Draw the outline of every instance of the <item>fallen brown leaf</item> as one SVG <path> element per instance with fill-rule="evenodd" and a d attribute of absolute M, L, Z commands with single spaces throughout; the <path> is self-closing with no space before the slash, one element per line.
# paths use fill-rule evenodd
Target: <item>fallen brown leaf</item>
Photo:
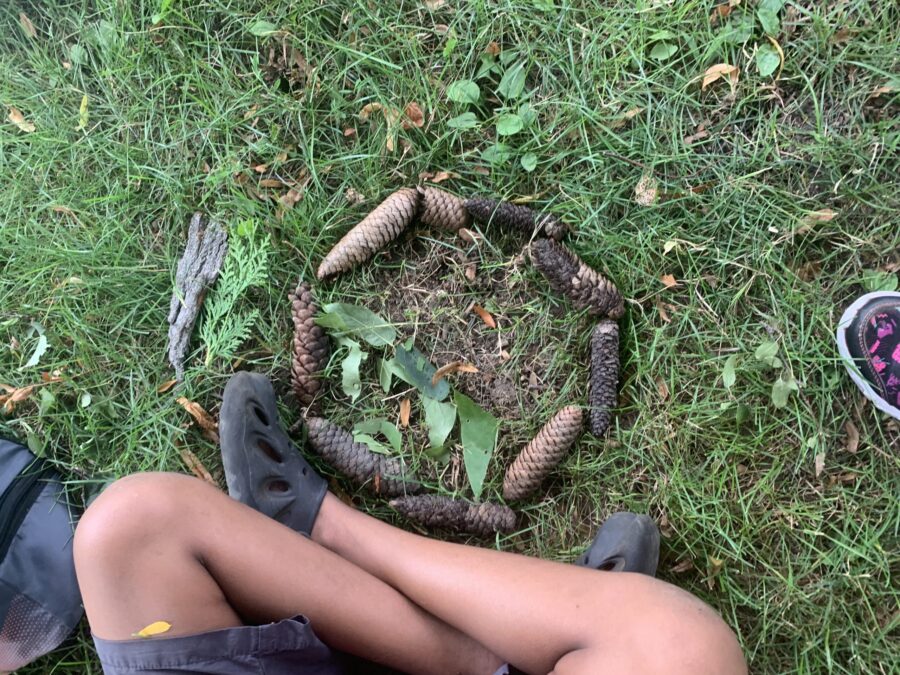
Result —
<path fill-rule="evenodd" d="M 691 145 L 696 142 L 710 136 L 709 132 L 705 129 L 704 125 L 701 124 L 698 129 L 694 134 L 687 136 L 683 139 L 684 145 Z M 690 190 L 694 193 L 694 188 Z"/>
<path fill-rule="evenodd" d="M 261 164 L 254 166 L 253 169 L 256 173 L 263 173 L 267 172 L 269 168 L 267 164 Z"/>
<path fill-rule="evenodd" d="M 204 408 L 197 403 L 189 400 L 182 396 L 175 401 L 182 406 L 194 419 L 198 425 L 203 429 L 207 438 L 214 442 L 218 442 L 218 424 Z"/>
<path fill-rule="evenodd" d="M 720 79 L 728 80 L 733 91 L 739 79 L 739 67 L 724 63 L 720 63 L 712 66 L 705 71 L 702 79 L 701 90 L 705 90 L 709 85 Z"/>
<path fill-rule="evenodd" d="M 489 312 L 476 303 L 473 307 L 473 310 L 489 328 L 496 328 L 496 322 L 493 317 Z"/>
<path fill-rule="evenodd" d="M 651 173 L 646 173 L 641 178 L 636 185 L 634 190 L 636 203 L 643 206 L 650 206 L 658 199 L 658 183 Z"/>
<path fill-rule="evenodd" d="M 444 365 L 437 369 L 432 378 L 431 383 L 433 387 L 443 378 L 447 375 L 458 372 L 467 373 L 475 373 L 479 372 L 478 368 L 473 365 L 473 364 L 461 361 L 455 361 Z"/>
<path fill-rule="evenodd" d="M 860 439 L 860 434 L 858 429 L 856 426 L 851 420 L 847 420 L 844 427 L 847 437 L 845 444 L 845 450 L 854 455 L 858 450 Z"/>
<path fill-rule="evenodd" d="M 487 46 L 486 50 L 485 50 L 488 55 L 496 56 L 500 54 L 501 49 L 499 45 L 496 41 L 490 41 Z"/>
<path fill-rule="evenodd" d="M 345 198 L 348 203 L 356 205 L 365 202 L 365 196 L 352 187 L 349 187 L 345 192 Z"/>
<path fill-rule="evenodd" d="M 461 177 L 457 173 L 448 171 L 439 171 L 432 176 L 429 180 L 433 183 L 439 183 L 443 182 L 452 178 L 457 178 Z"/>
<path fill-rule="evenodd" d="M 669 398 L 670 392 L 667 384 L 665 380 L 660 376 L 656 376 L 655 381 L 660 398 L 664 401 Z"/>
<path fill-rule="evenodd" d="M 466 279 L 470 282 L 476 280 L 477 271 L 477 267 L 474 263 L 470 263 L 465 266 L 465 270 L 464 274 Z"/>
<path fill-rule="evenodd" d="M 441 8 L 447 4 L 447 0 L 425 0 L 425 4 L 427 8 L 431 11 L 435 11 Z"/>
<path fill-rule="evenodd" d="M 20 129 L 23 133 L 33 133 L 36 129 L 35 125 L 25 119 L 23 114 L 16 108 L 11 106 L 9 109 L 8 119 Z"/>
<path fill-rule="evenodd" d="M 174 387 L 178 380 L 174 379 L 170 379 L 160 385 L 157 389 L 157 393 L 160 394 L 164 393 L 168 391 Z"/>
<path fill-rule="evenodd" d="M 689 559 L 683 559 L 671 567 L 670 571 L 677 574 L 680 574 L 694 569 L 694 563 Z"/>
<path fill-rule="evenodd" d="M 810 231 L 816 224 L 820 223 L 829 222 L 839 214 L 830 208 L 827 208 L 807 213 L 802 220 L 802 224 L 797 230 L 797 234 L 804 234 Z"/>
<path fill-rule="evenodd" d="M 869 98 L 874 98 L 882 95 L 891 93 L 895 91 L 894 87 L 890 85 L 884 85 L 876 88 L 869 94 Z"/>
<path fill-rule="evenodd" d="M 850 40 L 852 36 L 852 32 L 850 28 L 845 26 L 837 30 L 831 37 L 829 41 L 833 44 L 838 44 L 846 42 Z"/>
<path fill-rule="evenodd" d="M 276 179 L 268 178 L 260 179 L 257 185 L 261 188 L 279 188 L 283 185 L 282 181 Z"/>
<path fill-rule="evenodd" d="M 708 556 L 708 572 L 706 582 L 709 589 L 712 590 L 715 585 L 715 577 L 719 575 L 724 568 L 725 562 L 721 559 L 712 556 Z"/>
<path fill-rule="evenodd" d="M 816 454 L 814 462 L 815 466 L 815 476 L 818 477 L 823 473 L 825 464 L 825 452 L 821 452 Z"/>
<path fill-rule="evenodd" d="M 678 285 L 678 282 L 672 274 L 665 274 L 660 277 L 660 281 L 668 288 L 672 288 Z"/>
<path fill-rule="evenodd" d="M 655 303 L 656 307 L 661 319 L 666 323 L 671 323 L 671 319 L 663 303 L 662 303 L 657 296 Z"/>
<path fill-rule="evenodd" d="M 343 133 L 344 137 L 348 137 L 347 138 L 351 137 L 356 136 L 357 132 L 356 128 L 352 127 L 348 127 L 344 129 Z"/>
<path fill-rule="evenodd" d="M 192 473 L 198 478 L 219 489 L 218 485 L 215 481 L 210 473 L 197 456 L 189 449 L 185 447 L 179 447 L 180 455 L 185 464 Z"/>
<path fill-rule="evenodd" d="M 303 192 L 296 188 L 290 188 L 286 193 L 279 198 L 279 201 L 285 209 L 291 209 L 303 198 Z"/>
<path fill-rule="evenodd" d="M 399 420 L 402 428 L 407 428 L 409 425 L 411 410 L 411 400 L 408 398 L 404 398 L 400 401 L 399 412 Z"/>
<path fill-rule="evenodd" d="M 29 18 L 24 12 L 19 12 L 19 21 L 25 33 L 31 38 L 36 38 L 37 34 L 36 30 L 33 24 Z"/>
<path fill-rule="evenodd" d="M 423 112 L 420 106 L 415 102 L 410 102 L 404 110 L 406 118 L 403 122 L 403 128 L 408 129 L 413 127 L 420 128 L 424 126 L 425 121 Z"/>
<path fill-rule="evenodd" d="M 477 232 L 475 232 L 466 228 L 461 228 L 457 231 L 457 235 L 464 241 L 468 243 L 476 243 L 479 241 L 480 237 Z"/>
<path fill-rule="evenodd" d="M 29 397 L 35 389 L 36 385 L 30 385 L 19 388 L 14 388 L 4 384 L 0 384 L 0 387 L 7 391 L 8 395 L 4 396 L 0 396 L 0 405 L 3 405 L 3 412 L 10 415 L 15 409 L 16 405 Z"/>

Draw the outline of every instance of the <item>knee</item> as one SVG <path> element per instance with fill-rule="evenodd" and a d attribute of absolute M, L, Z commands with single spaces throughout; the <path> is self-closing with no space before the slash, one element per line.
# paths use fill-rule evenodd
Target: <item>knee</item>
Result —
<path fill-rule="evenodd" d="M 187 476 L 164 473 L 141 473 L 120 479 L 108 487 L 87 509 L 77 525 L 74 538 L 74 551 L 76 568 L 106 560 L 120 561 L 124 557 L 138 555 L 161 536 L 172 536 L 177 530 L 185 512 L 186 503 L 201 481 Z"/>

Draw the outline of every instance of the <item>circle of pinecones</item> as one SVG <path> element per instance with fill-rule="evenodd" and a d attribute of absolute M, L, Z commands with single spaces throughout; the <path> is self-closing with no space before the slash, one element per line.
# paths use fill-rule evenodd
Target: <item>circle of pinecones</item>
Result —
<path fill-rule="evenodd" d="M 592 331 L 588 396 L 588 428 L 597 437 L 607 432 L 617 400 L 619 353 L 618 321 L 624 314 L 625 300 L 613 282 L 601 275 L 561 242 L 570 229 L 554 215 L 537 212 L 526 206 L 480 197 L 464 199 L 430 186 L 396 190 L 339 240 L 322 261 L 315 276 L 320 280 L 331 278 L 366 261 L 416 223 L 441 230 L 457 233 L 472 222 L 536 238 L 530 246 L 530 259 L 547 280 L 552 290 L 598 320 Z M 369 486 L 377 495 L 397 497 L 389 503 L 401 514 L 425 525 L 481 536 L 514 531 L 516 519 L 514 511 L 505 505 L 489 503 L 476 504 L 439 495 L 417 495 L 421 487 L 400 460 L 373 453 L 363 444 L 355 442 L 351 434 L 321 417 L 307 418 L 308 443 L 316 453 L 357 483 Z M 551 417 L 508 467 L 502 486 L 505 501 L 524 499 L 535 490 L 575 444 L 583 428 L 582 410 L 568 405 Z M 323 385 L 321 376 L 330 355 L 328 336 L 313 320 L 317 309 L 310 286 L 302 281 L 289 296 L 294 324 L 292 360 L 292 389 L 309 413 L 317 413 L 316 401 Z"/>

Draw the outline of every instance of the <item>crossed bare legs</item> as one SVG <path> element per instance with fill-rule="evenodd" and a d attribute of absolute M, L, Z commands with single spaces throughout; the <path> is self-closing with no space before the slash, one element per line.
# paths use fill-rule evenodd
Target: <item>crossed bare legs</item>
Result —
<path fill-rule="evenodd" d="M 75 534 L 75 561 L 86 610 L 94 634 L 106 640 L 124 640 L 151 622 L 166 618 L 173 626 L 166 638 L 236 626 L 271 622 L 302 613 L 309 617 L 317 633 L 330 646 L 409 673 L 491 675 L 504 661 L 529 674 L 665 673 L 722 674 L 747 672 L 743 656 L 733 633 L 713 610 L 687 592 L 645 575 L 604 572 L 512 554 L 434 540 L 400 530 L 347 506 L 328 493 L 308 539 L 198 480 L 180 475 L 147 473 L 124 478 L 107 489 L 84 514 Z"/>

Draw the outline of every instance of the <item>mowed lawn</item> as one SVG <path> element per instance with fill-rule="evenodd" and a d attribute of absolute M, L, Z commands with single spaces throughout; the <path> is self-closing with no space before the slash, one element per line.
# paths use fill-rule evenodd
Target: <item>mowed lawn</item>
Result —
<path fill-rule="evenodd" d="M 187 446 L 219 477 L 217 448 L 200 434 L 176 399 L 182 395 L 216 413 L 223 385 L 235 367 L 271 373 L 285 392 L 291 328 L 286 296 L 301 274 L 308 279 L 335 240 L 393 189 L 422 182 L 421 173 L 453 172 L 440 186 L 462 196 L 484 194 L 532 202 L 574 225 L 568 245 L 616 282 L 629 300 L 622 323 L 620 410 L 605 439 L 583 438 L 543 491 L 528 502 L 518 534 L 486 543 L 562 560 L 574 559 L 606 514 L 623 509 L 651 513 L 664 534 L 660 576 L 704 598 L 736 629 L 754 673 L 896 673 L 900 639 L 900 480 L 900 428 L 863 400 L 838 361 L 832 333 L 844 307 L 865 290 L 896 288 L 900 261 L 898 198 L 900 85 L 897 40 L 900 6 L 891 2 L 698 2 L 693 0 L 396 2 L 93 0 L 7 1 L 0 10 L 0 383 L 16 388 L 43 383 L 0 419 L 0 433 L 17 437 L 58 466 L 80 500 L 114 477 L 141 470 L 188 471 L 179 449 Z M 169 298 L 190 215 L 200 210 L 269 240 L 265 282 L 242 296 L 235 312 L 259 312 L 248 337 L 229 358 L 210 358 L 195 337 L 185 384 L 157 392 L 173 376 L 165 357 Z M 26 672 L 99 673 L 86 626 L 79 637 Z M 580 331 L 554 368 L 585 368 L 588 338 L 582 320 L 554 325 L 555 332 Z M 364 269 L 321 293 L 334 301 L 369 277 Z M 507 457 L 496 456 L 484 496 L 496 497 Z M 529 270 L 536 306 L 560 304 Z M 383 405 L 372 392 L 344 408 L 349 416 Z M 354 492 L 356 504 L 392 518 L 382 501 Z M 529 434 L 553 411 L 524 420 Z M 565 394 L 584 405 L 584 388 Z M 286 403 L 289 423 L 299 414 Z"/>

